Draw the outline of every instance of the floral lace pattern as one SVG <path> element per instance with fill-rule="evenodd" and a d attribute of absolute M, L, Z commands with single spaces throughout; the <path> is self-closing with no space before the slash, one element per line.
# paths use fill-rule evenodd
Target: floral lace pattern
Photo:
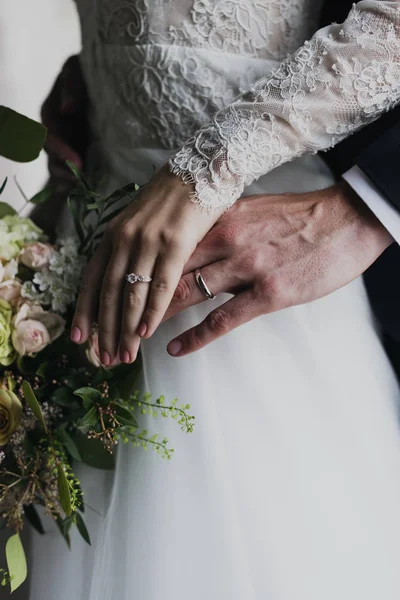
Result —
<path fill-rule="evenodd" d="M 193 199 L 205 209 L 227 208 L 240 197 L 246 185 L 283 163 L 305 154 L 311 154 L 328 148 L 400 102 L 400 3 L 366 0 L 354 7 L 343 27 L 333 24 L 329 30 L 322 30 L 290 57 L 271 75 L 256 82 L 249 91 L 242 94 L 229 106 L 218 112 L 210 122 L 196 133 L 170 161 L 170 169 L 186 181 L 196 184 Z"/>
<path fill-rule="evenodd" d="M 77 0 L 82 23 L 83 39 L 82 62 L 93 103 L 94 129 L 104 138 L 118 139 L 127 146 L 134 144 L 138 146 L 157 145 L 167 149 L 177 149 L 217 112 L 233 102 L 240 92 L 249 88 L 257 79 L 277 65 L 279 60 L 305 40 L 315 28 L 311 14 L 317 19 L 321 0 L 151 0 Z"/>

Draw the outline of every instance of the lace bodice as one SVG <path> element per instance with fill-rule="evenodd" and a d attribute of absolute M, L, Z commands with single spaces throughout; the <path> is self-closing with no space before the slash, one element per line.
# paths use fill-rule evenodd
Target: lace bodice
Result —
<path fill-rule="evenodd" d="M 322 0 L 78 0 L 83 32 L 83 63 L 93 103 L 96 129 L 100 136 L 128 147 L 153 146 L 177 150 L 171 158 L 169 167 L 186 181 L 195 184 L 194 200 L 208 210 L 230 206 L 242 193 L 245 186 L 277 166 L 296 157 L 326 149 L 397 104 L 400 99 L 400 1 L 363 0 L 355 6 L 345 23 L 323 29 L 307 41 L 315 31 Z"/>

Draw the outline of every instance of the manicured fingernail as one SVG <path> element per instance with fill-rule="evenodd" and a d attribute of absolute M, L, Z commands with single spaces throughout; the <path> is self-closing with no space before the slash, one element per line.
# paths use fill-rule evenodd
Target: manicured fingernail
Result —
<path fill-rule="evenodd" d="M 103 351 L 101 354 L 101 361 L 104 366 L 109 366 L 111 363 L 111 358 L 107 351 Z"/>
<path fill-rule="evenodd" d="M 71 340 L 76 343 L 79 342 L 82 336 L 81 330 L 77 327 L 73 327 L 72 331 L 71 332 Z"/>
<path fill-rule="evenodd" d="M 147 329 L 147 325 L 146 323 L 142 323 L 139 328 L 138 330 L 138 334 L 140 337 L 144 337 L 146 335 Z"/>
<path fill-rule="evenodd" d="M 174 340 L 168 345 L 167 349 L 170 355 L 175 356 L 182 350 L 183 345 L 181 341 L 179 340 Z"/>
<path fill-rule="evenodd" d="M 131 358 L 130 353 L 126 350 L 120 350 L 120 359 L 122 363 L 128 364 L 131 362 Z"/>

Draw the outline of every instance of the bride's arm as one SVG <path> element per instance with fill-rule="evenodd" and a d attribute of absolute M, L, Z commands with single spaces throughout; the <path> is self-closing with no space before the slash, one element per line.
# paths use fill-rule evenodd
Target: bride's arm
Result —
<path fill-rule="evenodd" d="M 194 200 L 206 209 L 227 208 L 240 197 L 245 186 L 280 165 L 302 155 L 315 153 L 329 148 L 392 108 L 400 101 L 400 1 L 365 0 L 355 5 L 343 25 L 334 24 L 321 30 L 283 63 L 271 76 L 257 81 L 249 91 L 239 96 L 235 102 L 217 113 L 209 124 L 200 129 L 170 160 L 170 170 L 195 186 Z"/>

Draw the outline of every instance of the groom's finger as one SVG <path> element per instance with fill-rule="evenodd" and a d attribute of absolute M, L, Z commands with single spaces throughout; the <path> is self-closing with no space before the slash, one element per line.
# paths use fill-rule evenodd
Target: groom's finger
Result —
<path fill-rule="evenodd" d="M 208 299 L 204 293 L 198 286 L 194 272 L 190 272 L 182 277 L 179 282 L 171 302 L 163 320 L 163 322 L 185 309 L 203 302 Z M 238 284 L 238 278 L 232 273 L 232 269 L 227 261 L 218 261 L 201 269 L 201 274 L 204 281 L 211 292 L 215 295 L 222 293 L 232 293 Z"/>
<path fill-rule="evenodd" d="M 202 323 L 184 333 L 170 342 L 167 349 L 170 355 L 177 357 L 181 357 L 199 350 L 214 341 L 241 325 L 257 317 L 263 312 L 261 303 L 252 290 L 246 290 L 231 299 L 227 302 L 210 313 Z"/>

